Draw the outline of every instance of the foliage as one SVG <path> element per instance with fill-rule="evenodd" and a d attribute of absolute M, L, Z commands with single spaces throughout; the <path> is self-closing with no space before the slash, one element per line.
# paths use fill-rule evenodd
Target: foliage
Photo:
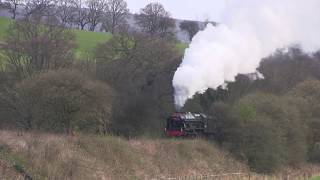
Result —
<path fill-rule="evenodd" d="M 24 17 L 27 19 L 34 19 L 38 21 L 42 20 L 43 19 L 52 19 L 50 18 L 56 19 L 55 15 L 56 13 L 55 9 L 56 1 L 54 0 L 26 0 L 24 3 L 24 10 L 25 12 Z"/>
<path fill-rule="evenodd" d="M 87 18 L 89 25 L 89 30 L 91 31 L 95 31 L 96 27 L 100 22 L 103 15 L 104 11 L 106 8 L 107 4 L 105 0 L 88 0 L 86 1 L 87 11 Z"/>
<path fill-rule="evenodd" d="M 91 59 L 92 55 L 92 53 L 97 45 L 100 43 L 104 43 L 108 41 L 112 38 L 112 33 L 95 32 L 72 29 L 71 32 L 74 33 L 75 37 L 76 47 L 75 46 L 77 58 L 82 59 L 86 57 L 86 55 L 89 55 Z M 7 35 L 6 34 L 10 25 L 13 21 L 7 18 L 0 17 L 0 44 L 4 41 Z M 176 46 L 180 54 L 183 54 L 185 49 L 187 48 L 187 45 L 183 43 L 177 43 Z"/>
<path fill-rule="evenodd" d="M 265 90 L 272 93 L 282 94 L 287 92 L 291 90 L 294 86 L 301 82 L 310 78 L 319 78 L 320 76 L 319 70 L 320 66 L 319 56 L 316 52 L 315 56 L 304 53 L 299 47 L 292 47 L 287 52 L 279 50 L 271 56 L 263 60 L 260 65 L 258 69 L 264 77 L 263 84 Z"/>
<path fill-rule="evenodd" d="M 140 134 L 146 132 L 153 132 L 148 129 L 158 129 L 160 134 L 163 125 L 161 120 L 165 118 L 166 114 L 173 110 L 173 105 L 171 95 L 172 94 L 171 79 L 173 75 L 174 69 L 177 65 L 178 61 L 174 61 L 179 55 L 173 45 L 162 39 L 147 37 L 141 34 L 133 34 L 128 33 L 114 36 L 112 40 L 99 46 L 96 53 L 97 65 L 97 73 L 98 77 L 114 87 L 120 93 L 115 107 L 114 124 L 115 132 L 133 135 Z"/>
<path fill-rule="evenodd" d="M 320 125 L 319 116 L 320 118 L 319 109 L 320 81 L 316 80 L 307 80 L 309 81 L 302 82 L 289 92 L 289 95 L 295 97 L 299 97 L 303 98 L 304 102 L 299 104 L 299 108 L 301 109 L 301 113 L 303 114 L 303 118 L 308 124 L 308 125 L 310 129 L 308 136 L 309 147 L 310 155 L 310 160 L 319 162 L 319 153 Z"/>
<path fill-rule="evenodd" d="M 209 112 L 213 117 L 214 127 L 212 128 L 215 133 L 216 140 L 222 145 L 234 152 L 240 158 L 246 160 L 252 169 L 259 172 L 268 173 L 273 172 L 283 166 L 291 165 L 296 166 L 308 159 L 308 148 L 310 141 L 308 140 L 310 127 L 308 121 L 308 114 L 305 100 L 298 96 L 292 96 L 290 92 L 285 96 L 277 96 L 265 93 L 252 93 L 242 97 L 238 101 L 228 103 L 222 102 L 215 102 L 212 106 Z"/>
<path fill-rule="evenodd" d="M 282 99 L 273 95 L 259 93 L 257 94 L 252 94 L 240 99 L 232 108 L 234 119 L 235 122 L 230 125 L 233 130 L 228 132 L 231 133 L 230 138 L 227 142 L 231 142 L 231 150 L 247 159 L 250 166 L 258 172 L 273 172 L 281 166 L 286 165 L 299 164 L 307 159 L 307 138 L 306 140 L 307 129 L 305 124 L 302 120 L 298 109 L 294 106 L 290 106 L 286 99 Z"/>
<path fill-rule="evenodd" d="M 81 30 L 88 26 L 94 31 L 103 14 L 112 12 L 101 5 L 104 1 L 88 0 L 90 11 L 83 11 L 83 0 L 78 0 L 73 4 L 58 10 L 59 14 L 72 9 L 74 10 L 62 26 L 53 15 L 53 0 L 37 1 L 30 0 L 26 7 L 28 14 L 26 20 L 14 22 L 0 18 L 1 60 L 5 60 L 7 67 L 0 70 L 0 128 L 35 130 L 63 133 L 71 133 L 78 131 L 89 133 L 109 133 L 129 137 L 134 137 L 144 135 L 161 136 L 167 115 L 174 111 L 173 98 L 172 77 L 180 63 L 182 51 L 186 48 L 185 44 L 175 44 L 167 39 L 175 25 L 169 14 L 160 3 L 151 3 L 141 10 L 141 14 L 135 17 L 144 33 L 130 32 L 124 22 L 108 30 L 115 34 L 89 32 L 66 29 L 67 24 L 71 27 L 77 25 Z M 320 53 L 306 54 L 297 45 L 285 51 L 279 50 L 262 61 L 258 69 L 264 78 L 260 78 L 254 74 L 239 74 L 233 82 L 229 82 L 215 90 L 211 89 L 202 94 L 197 94 L 193 99 L 188 101 L 183 110 L 204 112 L 212 116 L 208 124 L 210 131 L 214 132 L 216 143 L 229 150 L 240 159 L 247 162 L 251 169 L 263 173 L 272 173 L 285 166 L 298 166 L 307 160 L 319 163 L 320 116 L 319 112 L 320 96 Z M 112 164 L 118 160 L 113 157 L 101 157 L 112 151 L 120 159 L 125 157 L 129 165 L 141 167 L 140 157 L 132 157 L 135 152 L 127 145 L 119 144 L 119 140 L 111 139 L 108 143 L 114 145 L 114 149 L 106 146 L 104 137 L 89 143 L 78 142 L 77 146 L 91 155 L 97 155 L 103 163 Z M 183 164 L 190 165 L 193 152 L 200 152 L 196 157 L 210 157 L 215 154 L 200 145 L 196 147 L 178 142 L 171 142 L 170 146 L 156 146 L 165 152 L 151 155 L 162 160 L 172 156 L 178 157 L 175 166 Z M 80 162 L 72 158 L 63 165 L 57 165 L 66 177 L 69 172 L 80 171 L 72 166 Z M 185 22 L 180 26 L 192 35 L 196 32 L 195 23 Z M 44 147 L 45 156 L 56 157 L 56 150 L 51 145 L 49 149 Z M 81 62 L 74 61 L 75 51 L 80 59 L 86 60 Z M 122 4 L 122 16 L 127 12 L 126 5 Z M 167 151 L 172 144 L 176 145 L 176 151 Z M 116 164 L 116 171 L 126 166 L 122 164 Z M 51 173 L 42 169 L 43 177 Z M 26 168 L 19 165 L 16 170 Z"/>
<path fill-rule="evenodd" d="M 95 132 L 106 133 L 110 119 L 113 96 L 113 92 L 108 86 L 97 81 L 93 81 L 80 74 L 80 72 L 69 70 L 61 70 L 57 71 L 51 71 L 23 81 L 17 87 L 23 101 L 26 101 L 26 105 L 31 106 L 30 113 L 33 118 L 32 128 L 43 129 L 47 131 L 60 132 L 66 132 L 68 133 L 74 130 L 78 130 L 90 132 Z"/>
<path fill-rule="evenodd" d="M 29 174 L 26 172 L 26 168 L 29 165 L 25 158 L 21 156 L 21 154 L 16 153 L 18 152 L 13 152 L 11 148 L 8 145 L 4 144 L 0 144 L 0 160 L 4 160 L 7 162 L 13 167 L 15 171 L 21 174 L 25 174 L 25 178 L 31 178 Z"/>
<path fill-rule="evenodd" d="M 76 48 L 76 53 L 77 57 L 81 59 L 85 57 L 85 55 L 89 53 L 89 54 L 92 58 L 93 53 L 92 53 L 97 45 L 100 43 L 104 43 L 108 41 L 112 38 L 112 35 L 108 33 L 97 32 L 85 31 L 77 30 L 73 30 L 71 31 L 75 34 Z"/>
<path fill-rule="evenodd" d="M 319 94 L 320 90 L 319 81 L 319 52 L 312 55 L 303 53 L 298 47 L 294 47 L 285 52 L 280 50 L 273 55 L 263 60 L 258 70 L 264 75 L 264 79 L 251 79 L 252 75 L 239 75 L 234 82 L 227 83 L 227 90 L 223 91 L 219 90 L 209 90 L 202 95 L 198 95 L 185 105 L 193 104 L 193 108 L 200 104 L 200 109 L 212 115 L 214 124 L 212 128 L 215 133 L 216 140 L 222 145 L 226 147 L 239 156 L 239 158 L 247 160 L 250 167 L 259 172 L 272 172 L 283 166 L 297 166 L 307 160 L 315 162 L 319 162 L 319 113 Z"/>
<path fill-rule="evenodd" d="M 10 19 L 2 17 L 0 17 L 0 41 L 3 41 L 5 38 L 6 37 L 6 33 L 9 27 L 12 22 Z"/>
<path fill-rule="evenodd" d="M 29 130 L 31 129 L 44 130 L 52 132 L 67 133 L 71 133 L 74 131 L 79 131 L 95 133 L 106 133 L 110 122 L 111 110 L 113 98 L 114 94 L 110 87 L 100 82 L 92 80 L 80 74 L 80 72 L 72 70 L 60 70 L 56 71 L 50 71 L 45 73 L 41 73 L 32 77 L 28 78 L 17 84 L 15 88 L 9 89 L 1 93 L 0 100 L 1 107 L 5 109 L 2 115 L 1 120 L 6 118 L 13 117 L 14 121 L 1 125 L 9 127 L 13 125 L 20 128 Z"/>
<path fill-rule="evenodd" d="M 120 31 L 120 29 L 127 25 L 127 19 L 129 14 L 129 10 L 127 6 L 127 2 L 123 0 L 109 0 L 107 4 L 106 14 L 102 19 L 102 28 L 107 32 L 109 32 L 113 34 Z"/>
<path fill-rule="evenodd" d="M 37 71 L 52 69 L 64 68 L 69 66 L 72 64 L 74 52 L 73 53 L 74 43 L 74 37 L 71 32 L 54 24 L 50 24 L 40 25 L 36 22 L 27 20 L 18 21 L 9 27 L 3 53 L 8 67 L 12 72 L 16 73 L 18 77 L 22 78 L 28 76 Z"/>
<path fill-rule="evenodd" d="M 174 20 L 170 18 L 170 14 L 165 9 L 162 4 L 158 3 L 151 3 L 147 5 L 146 6 L 146 7 L 142 9 L 141 10 L 140 14 L 136 15 L 135 18 L 137 22 L 137 23 L 142 30 L 144 32 L 152 36 L 154 36 L 167 37 L 175 26 L 175 24 Z"/>

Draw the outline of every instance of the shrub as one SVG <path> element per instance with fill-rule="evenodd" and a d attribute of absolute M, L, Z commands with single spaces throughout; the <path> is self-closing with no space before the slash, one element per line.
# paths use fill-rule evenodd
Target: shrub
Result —
<path fill-rule="evenodd" d="M 101 132 L 106 133 L 110 117 L 113 97 L 113 93 L 110 87 L 100 82 L 91 80 L 80 73 L 76 71 L 68 70 L 59 70 L 57 71 L 50 71 L 25 80 L 18 84 L 17 87 L 20 97 L 28 108 L 29 117 L 32 119 L 32 128 L 41 129 L 56 132 L 70 132 L 74 130 L 79 130 L 89 132 Z"/>
<path fill-rule="evenodd" d="M 309 155 L 309 159 L 311 162 L 315 162 L 319 163 L 320 161 L 320 142 L 316 143 L 315 143 L 314 147 L 312 147 L 312 148 Z"/>
<path fill-rule="evenodd" d="M 306 135 L 307 130 L 301 120 L 299 109 L 289 104 L 286 98 L 282 98 L 272 95 L 261 93 L 255 93 L 241 98 L 232 108 L 232 122 L 228 124 L 233 131 L 229 131 L 229 139 L 226 141 L 231 143 L 231 150 L 243 158 L 247 159 L 249 166 L 257 172 L 266 173 L 271 173 L 280 167 L 286 165 L 296 165 L 305 161 L 306 159 L 307 146 Z"/>
<path fill-rule="evenodd" d="M 7 41 L 3 49 L 3 52 L 6 68 L 12 72 L 18 77 L 22 79 L 31 75 L 35 72 L 43 70 L 65 68 L 73 64 L 74 55 L 75 39 L 74 34 L 70 30 L 60 27 L 56 24 L 46 23 L 42 24 L 36 21 L 28 20 L 18 20 L 9 27 L 5 41 Z"/>

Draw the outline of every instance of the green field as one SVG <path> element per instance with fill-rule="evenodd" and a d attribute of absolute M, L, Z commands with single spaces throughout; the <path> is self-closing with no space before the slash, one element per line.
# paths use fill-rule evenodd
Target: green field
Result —
<path fill-rule="evenodd" d="M 188 44 L 184 43 L 178 43 L 176 46 L 178 50 L 181 54 L 184 54 L 185 49 L 188 48 Z"/>
<path fill-rule="evenodd" d="M 316 177 L 314 177 L 309 180 L 320 180 L 320 176 Z"/>
<path fill-rule="evenodd" d="M 105 42 L 112 38 L 112 35 L 109 33 L 98 32 L 94 32 L 78 30 L 71 30 L 75 33 L 77 45 L 76 53 L 78 57 L 86 56 L 87 55 L 91 53 L 97 44 Z M 0 17 L 0 41 L 4 41 L 6 33 L 6 32 L 8 28 L 12 22 L 12 20 L 4 17 Z M 181 54 L 183 54 L 186 47 L 188 46 L 184 43 L 179 43 L 175 46 Z"/>
<path fill-rule="evenodd" d="M 10 24 L 11 21 L 10 20 L 6 18 L 0 17 L 0 41 L 4 39 L 5 35 L 5 33 Z"/>
<path fill-rule="evenodd" d="M 77 46 L 77 54 L 83 54 L 81 53 L 91 52 L 98 43 L 102 43 L 107 41 L 113 36 L 109 33 L 95 32 L 84 31 L 78 30 L 73 30 L 75 34 L 76 38 Z M 9 18 L 0 17 L 0 41 L 3 41 L 5 37 L 7 29 L 12 21 L 13 20 L 7 19 Z"/>
<path fill-rule="evenodd" d="M 94 32 L 77 30 L 73 30 L 76 36 L 77 48 L 77 55 L 84 53 L 92 52 L 92 51 L 95 47 L 97 44 L 105 42 L 112 38 L 112 36 L 110 33 Z"/>

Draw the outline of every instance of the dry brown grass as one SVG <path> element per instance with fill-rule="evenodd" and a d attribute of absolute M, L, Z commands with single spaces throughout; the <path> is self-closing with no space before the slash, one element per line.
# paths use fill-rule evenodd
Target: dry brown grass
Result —
<path fill-rule="evenodd" d="M 0 159 L 0 178 L 1 180 L 4 179 L 4 180 L 9 179 L 23 180 L 24 179 L 23 176 L 18 173 L 14 170 L 10 164 L 5 161 Z"/>
<path fill-rule="evenodd" d="M 199 177 L 206 174 L 208 175 L 241 172 L 247 173 L 247 167 L 233 159 L 230 155 L 221 150 L 215 145 L 206 141 L 198 139 L 192 140 L 184 140 L 160 139 L 156 140 L 144 139 L 127 140 L 117 137 L 108 136 L 104 137 L 78 135 L 80 136 L 72 137 L 67 136 L 35 133 L 24 133 L 21 137 L 17 132 L 0 131 L 0 146 L 8 147 L 10 151 L 7 155 L 11 158 L 0 158 L 0 173 L 2 168 L 6 175 L 0 178 L 1 179 L 18 179 L 23 177 L 16 169 L 12 167 L 12 163 L 16 163 L 18 167 L 35 179 L 57 179 L 61 180 L 66 179 L 70 180 L 95 179 L 163 179 L 170 177 Z"/>

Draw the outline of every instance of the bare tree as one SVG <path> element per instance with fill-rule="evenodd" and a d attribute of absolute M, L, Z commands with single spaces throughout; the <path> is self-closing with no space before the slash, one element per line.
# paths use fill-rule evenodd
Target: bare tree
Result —
<path fill-rule="evenodd" d="M 174 20 L 170 18 L 170 13 L 165 10 L 163 6 L 159 3 L 149 3 L 145 8 L 141 9 L 141 13 L 135 17 L 136 20 L 142 31 L 152 36 L 156 35 L 160 35 L 161 37 L 165 37 L 174 27 L 175 29 L 175 24 Z"/>
<path fill-rule="evenodd" d="M 27 0 L 25 8 L 26 14 L 25 13 L 26 18 L 30 18 L 30 17 L 34 18 L 41 19 L 44 17 L 53 17 L 56 15 L 55 8 L 57 0 Z"/>
<path fill-rule="evenodd" d="M 182 23 L 181 21 L 180 28 L 180 29 L 185 31 L 187 32 L 189 36 L 189 40 L 191 41 L 195 34 L 200 30 L 198 22 L 194 21 L 183 21 Z"/>
<path fill-rule="evenodd" d="M 97 74 L 98 78 L 104 80 L 116 90 L 118 96 L 115 101 L 112 128 L 114 132 L 129 136 L 136 135 L 143 132 L 152 126 L 153 130 L 160 127 L 157 113 L 163 113 L 168 112 L 163 110 L 172 104 L 172 91 L 171 80 L 174 72 L 178 65 L 180 56 L 175 49 L 173 43 L 169 43 L 166 39 L 155 37 L 151 37 L 145 34 L 131 32 L 122 34 L 115 34 L 111 40 L 98 46 L 96 50 Z"/>
<path fill-rule="evenodd" d="M 57 15 L 59 18 L 59 19 L 64 26 L 71 22 L 75 19 L 76 7 L 74 1 L 75 0 L 59 0 L 57 4 Z"/>
<path fill-rule="evenodd" d="M 21 78 L 32 75 L 35 72 L 50 69 L 58 69 L 72 65 L 74 52 L 74 36 L 70 30 L 60 27 L 55 24 L 42 24 L 40 25 L 36 22 L 28 20 L 18 21 L 9 28 L 6 40 L 6 44 L 3 49 L 3 54 L 7 65 L 7 69 L 11 71 Z"/>
<path fill-rule="evenodd" d="M 75 0 L 73 1 L 75 8 L 75 17 L 74 22 L 78 25 L 79 29 L 83 30 L 85 27 L 89 22 L 88 14 L 89 14 L 87 9 L 86 9 L 84 0 Z"/>
<path fill-rule="evenodd" d="M 88 21 L 90 25 L 89 28 L 90 31 L 94 31 L 96 27 L 101 21 L 101 19 L 103 15 L 104 10 L 104 8 L 105 10 L 107 5 L 106 0 L 87 0 L 88 14 Z"/>
<path fill-rule="evenodd" d="M 11 19 L 12 17 L 12 19 L 16 19 L 16 17 L 18 12 L 18 8 L 21 4 L 22 6 L 23 0 L 6 0 L 3 2 L 1 2 L 3 8 L 8 9 L 9 11 L 12 15 Z"/>
<path fill-rule="evenodd" d="M 129 12 L 126 1 L 122 0 L 108 0 L 107 8 L 103 19 L 103 23 L 102 27 L 105 31 L 113 33 L 118 30 L 123 25 L 127 23 L 126 20 L 127 17 Z"/>

